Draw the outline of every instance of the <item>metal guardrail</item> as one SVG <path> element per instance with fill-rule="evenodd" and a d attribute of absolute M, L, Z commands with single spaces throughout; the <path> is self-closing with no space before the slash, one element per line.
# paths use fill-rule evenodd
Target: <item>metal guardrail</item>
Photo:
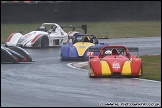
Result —
<path fill-rule="evenodd" d="M 60 3 L 65 2 L 63 3 L 68 2 L 72 2 L 70 1 L 33 1 L 27 0 L 25 1 L 1 1 L 1 3 L 32 3 L 30 4 L 35 3 Z"/>

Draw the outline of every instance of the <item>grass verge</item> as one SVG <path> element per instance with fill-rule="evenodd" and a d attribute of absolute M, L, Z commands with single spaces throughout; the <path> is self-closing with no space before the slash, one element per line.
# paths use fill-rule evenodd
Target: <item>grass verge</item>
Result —
<path fill-rule="evenodd" d="M 140 78 L 147 79 L 156 80 L 161 81 L 161 55 L 149 55 L 145 56 L 141 56 L 142 60 L 143 68 L 143 76 Z"/>
<path fill-rule="evenodd" d="M 81 25 L 86 24 L 88 29 L 88 31 L 87 29 L 88 34 L 93 34 L 99 37 L 119 38 L 128 37 L 128 38 L 133 37 L 144 37 L 157 36 L 161 36 L 161 21 L 131 21 L 129 22 L 58 22 L 59 25 Z M 10 34 L 14 32 L 24 31 L 23 32 L 23 34 L 27 33 L 36 29 L 42 24 L 40 23 L 33 24 L 33 23 L 31 24 L 1 24 L 1 43 L 4 43 L 7 39 Z M 64 28 L 65 31 L 68 32 L 72 29 Z M 82 32 L 84 31 L 80 29 L 76 29 L 77 31 Z"/>

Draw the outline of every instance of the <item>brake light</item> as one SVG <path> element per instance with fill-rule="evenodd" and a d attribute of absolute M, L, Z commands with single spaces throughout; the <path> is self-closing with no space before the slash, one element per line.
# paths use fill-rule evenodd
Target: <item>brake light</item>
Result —
<path fill-rule="evenodd" d="M 19 59 L 17 58 L 15 58 L 18 63 Z"/>
<path fill-rule="evenodd" d="M 20 61 L 19 60 L 16 56 L 12 56 L 15 58 L 16 62 Z"/>
<path fill-rule="evenodd" d="M 24 63 L 26 61 L 28 60 L 25 58 L 23 58 Z"/>

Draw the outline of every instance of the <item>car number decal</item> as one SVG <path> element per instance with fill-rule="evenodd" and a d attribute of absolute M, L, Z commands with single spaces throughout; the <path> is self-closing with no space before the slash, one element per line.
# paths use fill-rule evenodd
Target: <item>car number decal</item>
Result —
<path fill-rule="evenodd" d="M 93 56 L 94 54 L 94 52 L 87 52 L 87 56 Z"/>
<path fill-rule="evenodd" d="M 113 68 L 117 69 L 120 68 L 120 64 L 116 62 L 115 61 L 112 65 L 112 69 Z"/>
<path fill-rule="evenodd" d="M 61 42 L 62 44 L 63 40 L 62 38 L 60 44 Z"/>

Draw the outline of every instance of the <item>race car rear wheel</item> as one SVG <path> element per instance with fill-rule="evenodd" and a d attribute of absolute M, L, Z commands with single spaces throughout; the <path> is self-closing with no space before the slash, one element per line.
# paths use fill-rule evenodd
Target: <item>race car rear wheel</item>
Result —
<path fill-rule="evenodd" d="M 41 47 L 43 48 L 47 48 L 49 45 L 49 40 L 47 36 L 42 36 L 41 41 Z"/>
<path fill-rule="evenodd" d="M 90 79 L 91 78 L 92 78 L 90 71 L 88 74 Z"/>

